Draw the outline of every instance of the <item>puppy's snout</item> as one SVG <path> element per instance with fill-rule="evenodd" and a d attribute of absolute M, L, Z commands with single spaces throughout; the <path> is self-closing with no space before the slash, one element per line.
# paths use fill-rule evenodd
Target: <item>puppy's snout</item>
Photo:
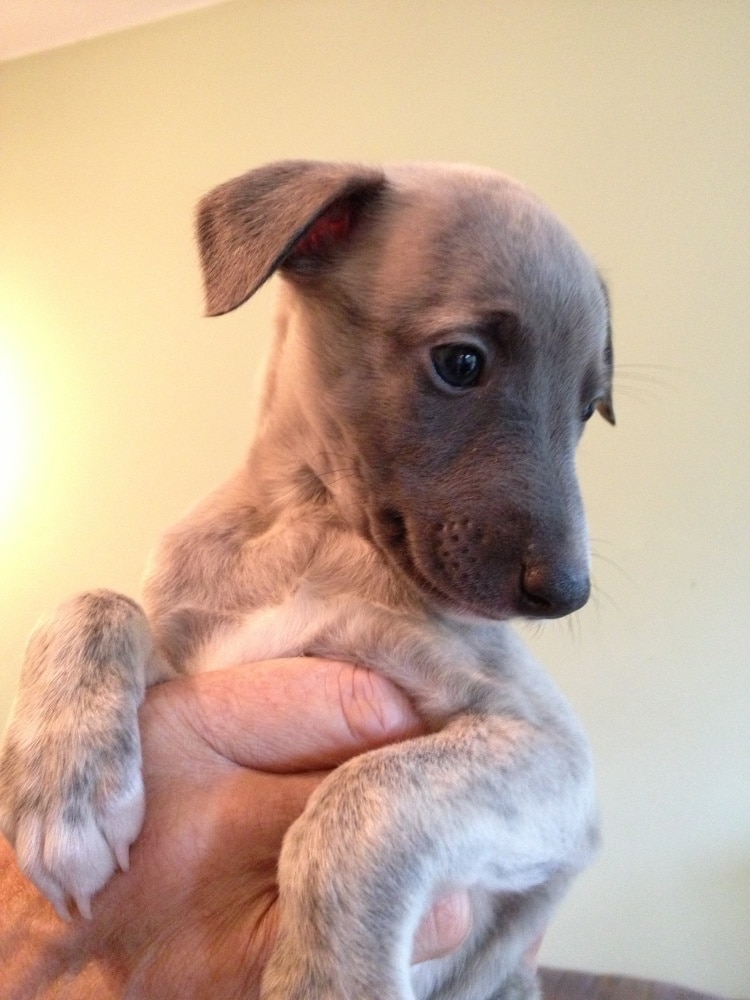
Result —
<path fill-rule="evenodd" d="M 524 614 L 535 617 L 550 618 L 562 617 L 579 609 L 587 602 L 590 592 L 590 581 L 588 573 L 577 573 L 564 566 L 557 566 L 542 562 L 528 561 L 523 564 L 522 570 L 520 600 Z"/>

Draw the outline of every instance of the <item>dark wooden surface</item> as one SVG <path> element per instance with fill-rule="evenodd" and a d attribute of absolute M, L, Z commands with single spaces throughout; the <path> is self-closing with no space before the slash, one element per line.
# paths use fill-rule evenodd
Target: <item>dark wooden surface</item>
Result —
<path fill-rule="evenodd" d="M 721 1000 L 714 995 L 698 992 L 670 984 L 613 975 L 601 975 L 542 968 L 540 972 L 544 1000 Z"/>

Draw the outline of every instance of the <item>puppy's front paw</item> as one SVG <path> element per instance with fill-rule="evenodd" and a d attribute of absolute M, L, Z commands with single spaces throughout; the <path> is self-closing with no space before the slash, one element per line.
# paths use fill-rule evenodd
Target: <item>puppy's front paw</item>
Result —
<path fill-rule="evenodd" d="M 19 866 L 49 900 L 63 919 L 69 919 L 68 898 L 72 897 L 83 916 L 89 916 L 91 899 L 118 867 L 127 868 L 129 848 L 143 824 L 144 801 L 137 713 L 144 689 L 143 660 L 151 653 L 150 637 L 143 613 L 130 600 L 101 591 L 78 598 L 61 608 L 56 616 L 37 630 L 30 641 L 15 710 L 0 752 L 0 830 L 16 848 Z"/>
<path fill-rule="evenodd" d="M 15 846 L 19 867 L 50 901 L 63 919 L 71 919 L 67 898 L 72 897 L 80 913 L 87 918 L 91 916 L 91 898 L 110 878 L 118 866 L 125 870 L 128 866 L 129 848 L 141 828 L 144 811 L 144 796 L 139 764 L 136 759 L 110 773 L 103 780 L 90 777 L 101 767 L 93 763 L 39 770 L 35 759 L 28 767 L 9 747 L 0 761 L 0 792 L 4 801 L 0 811 L 0 829 Z M 5 781 L 8 760 L 35 774 L 31 781 Z M 114 785 L 112 792 L 104 786 Z"/>

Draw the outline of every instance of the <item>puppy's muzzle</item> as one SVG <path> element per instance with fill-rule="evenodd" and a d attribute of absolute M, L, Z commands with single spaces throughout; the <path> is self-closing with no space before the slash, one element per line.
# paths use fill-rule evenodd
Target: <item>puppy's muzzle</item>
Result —
<path fill-rule="evenodd" d="M 438 601 L 471 613 L 497 619 L 519 616 L 530 618 L 559 618 L 578 610 L 587 602 L 590 592 L 587 552 L 563 537 L 540 539 L 526 545 L 512 529 L 509 534 L 485 523 L 467 518 L 428 522 L 418 517 L 406 518 L 392 510 L 380 512 L 375 533 L 383 547 L 417 585 Z"/>

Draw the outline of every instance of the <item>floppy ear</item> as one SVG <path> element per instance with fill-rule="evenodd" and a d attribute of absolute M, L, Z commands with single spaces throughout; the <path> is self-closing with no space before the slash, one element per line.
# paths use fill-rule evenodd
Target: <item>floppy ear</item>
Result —
<path fill-rule="evenodd" d="M 615 415 L 611 398 L 609 397 L 599 400 L 596 406 L 597 412 L 607 420 L 613 427 L 616 423 Z"/>
<path fill-rule="evenodd" d="M 283 264 L 293 256 L 313 260 L 325 256 L 351 236 L 363 206 L 385 186 L 385 174 L 380 170 L 348 164 L 332 164 L 310 161 L 282 161 L 253 170 L 216 188 L 202 199 L 197 210 L 197 235 L 204 279 L 207 315 L 214 316 L 233 310 L 245 301 Z"/>
<path fill-rule="evenodd" d="M 613 345 L 611 315 L 611 303 L 608 288 L 603 278 L 599 275 L 599 283 L 604 296 L 607 315 L 607 337 L 605 347 L 604 357 L 608 378 L 608 391 L 605 397 L 599 400 L 596 407 L 598 413 L 614 427 L 616 422 L 612 399 L 612 388 L 614 363 L 613 356 Z"/>

